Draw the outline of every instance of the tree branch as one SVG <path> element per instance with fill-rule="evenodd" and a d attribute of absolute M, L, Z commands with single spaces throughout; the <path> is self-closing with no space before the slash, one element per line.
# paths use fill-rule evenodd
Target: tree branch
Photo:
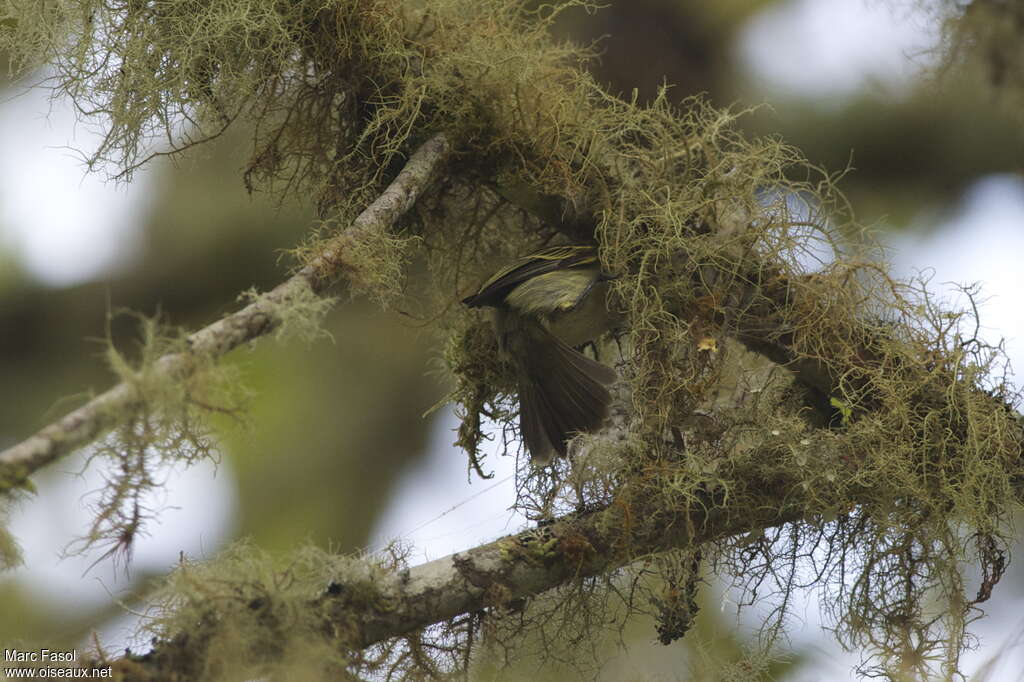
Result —
<path fill-rule="evenodd" d="M 336 650 L 353 652 L 467 614 L 490 608 L 514 607 L 516 603 L 580 579 L 607 573 L 651 554 L 697 545 L 811 516 L 816 510 L 792 481 L 763 481 L 758 485 L 767 497 L 785 502 L 738 508 L 708 494 L 707 499 L 681 510 L 657 524 L 629 524 L 623 517 L 646 511 L 635 499 L 597 511 L 564 517 L 546 526 L 531 529 L 389 575 L 385 580 L 373 580 L 374 595 L 368 598 L 363 582 L 324 584 L 324 592 L 309 603 L 306 612 L 320 615 L 314 631 L 324 634 Z M 274 613 L 274 605 L 267 600 L 221 601 L 194 627 L 168 640 L 155 640 L 151 652 L 89 663 L 95 666 L 113 665 L 118 679 L 137 682 L 172 679 L 200 679 L 220 637 L 244 616 L 231 609 Z M 278 649 L 254 644 L 249 665 L 273 664 Z"/>
<path fill-rule="evenodd" d="M 189 351 L 166 355 L 157 361 L 155 371 L 162 375 L 184 378 L 194 372 L 196 356 L 219 357 L 242 344 L 260 337 L 275 329 L 282 321 L 279 312 L 281 305 L 311 292 L 319 295 L 352 265 L 346 261 L 347 248 L 365 239 L 385 232 L 412 207 L 449 155 L 452 146 L 444 134 L 437 134 L 426 142 L 411 156 L 403 169 L 374 202 L 367 207 L 329 248 L 287 280 L 245 307 L 218 320 L 188 337 Z M 26 440 L 0 452 L 0 492 L 23 484 L 32 473 L 94 440 L 115 426 L 134 410 L 138 398 L 132 386 L 122 382 L 60 419 L 48 425 Z"/>

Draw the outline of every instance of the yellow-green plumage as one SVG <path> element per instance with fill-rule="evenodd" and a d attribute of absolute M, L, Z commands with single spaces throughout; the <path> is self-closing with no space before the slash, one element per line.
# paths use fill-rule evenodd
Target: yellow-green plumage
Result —
<path fill-rule="evenodd" d="M 462 301 L 470 307 L 488 306 L 494 308 L 494 324 L 500 350 L 516 366 L 520 404 L 520 429 L 534 464 L 547 465 L 555 454 L 566 455 L 566 442 L 574 433 L 595 431 L 605 419 L 611 398 L 607 388 L 615 379 L 614 371 L 584 356 L 572 347 L 593 339 L 608 328 L 608 314 L 605 304 L 605 283 L 610 277 L 602 272 L 595 247 L 587 246 L 561 246 L 547 248 L 520 259 L 498 271 L 481 286 L 478 292 Z"/>

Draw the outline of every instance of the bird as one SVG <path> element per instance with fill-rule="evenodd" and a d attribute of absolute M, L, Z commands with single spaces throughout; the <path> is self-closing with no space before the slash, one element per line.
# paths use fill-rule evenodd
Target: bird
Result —
<path fill-rule="evenodd" d="M 610 328 L 612 318 L 606 306 L 607 281 L 615 278 L 602 270 L 596 247 L 587 245 L 564 245 L 544 248 L 516 260 L 496 272 L 462 302 L 470 308 L 490 307 L 499 353 L 515 367 L 518 393 L 520 432 L 534 465 L 540 467 L 550 464 L 556 455 L 566 457 L 567 443 L 575 434 L 592 432 L 600 428 L 608 414 L 611 397 L 608 387 L 617 379 L 614 370 L 584 355 L 575 348 L 595 339 Z"/>

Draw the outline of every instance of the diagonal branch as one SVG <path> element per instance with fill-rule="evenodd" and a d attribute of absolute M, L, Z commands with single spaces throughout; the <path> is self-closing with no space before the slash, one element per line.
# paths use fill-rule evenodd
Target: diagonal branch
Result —
<path fill-rule="evenodd" d="M 155 371 L 163 375 L 184 378 L 193 373 L 197 356 L 219 357 L 240 345 L 258 338 L 275 329 L 282 322 L 279 312 L 282 303 L 298 299 L 311 292 L 318 295 L 341 277 L 350 265 L 345 259 L 348 248 L 367 238 L 386 232 L 411 208 L 450 154 L 451 144 L 443 133 L 430 138 L 411 156 L 403 169 L 381 194 L 328 249 L 283 283 L 245 307 L 218 320 L 188 337 L 189 351 L 166 355 L 157 361 Z M 139 400 L 133 388 L 125 383 L 120 383 L 62 418 L 48 425 L 26 440 L 0 452 L 0 492 L 23 484 L 32 473 L 96 439 L 115 426 L 135 407 Z"/>

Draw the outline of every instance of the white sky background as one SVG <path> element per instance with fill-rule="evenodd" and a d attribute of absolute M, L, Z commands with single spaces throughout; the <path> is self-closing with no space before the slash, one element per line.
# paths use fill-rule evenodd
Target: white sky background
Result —
<path fill-rule="evenodd" d="M 927 52 L 939 40 L 936 21 L 913 7 L 926 3 L 907 0 L 791 0 L 770 7 L 749 22 L 737 46 L 738 55 L 750 78 L 771 101 L 781 95 L 803 97 L 816 103 L 840 105 L 844 97 L 865 89 L 874 89 L 887 95 L 898 93 L 931 62 Z"/>
<path fill-rule="evenodd" d="M 101 276 L 130 257 L 136 245 L 139 224 L 148 207 L 146 173 L 142 173 L 129 185 L 117 186 L 97 174 L 86 174 L 79 150 L 96 148 L 96 133 L 83 124 L 76 125 L 75 113 L 67 102 L 55 102 L 51 110 L 49 93 L 42 89 L 23 90 L 6 90 L 0 107 L 0 244 L 6 249 L 12 247 L 28 271 L 42 282 L 55 286 L 69 285 Z"/>
<path fill-rule="evenodd" d="M 27 585 L 34 599 L 58 615 L 67 616 L 67 603 L 79 605 L 83 610 L 99 608 L 113 598 L 126 599 L 134 575 L 162 575 L 177 563 L 180 551 L 191 559 L 212 558 L 232 535 L 236 497 L 233 474 L 224 462 L 217 466 L 205 460 L 186 470 L 179 468 L 162 472 L 168 483 L 147 499 L 146 507 L 158 513 L 134 545 L 129 576 L 122 562 L 103 561 L 93 566 L 101 551 L 62 557 L 69 544 L 86 534 L 92 514 L 88 507 L 97 500 L 93 492 L 104 486 L 101 472 L 96 463 L 83 470 L 84 456 L 77 456 L 60 462 L 36 480 L 38 494 L 16 510 L 9 529 L 22 547 L 24 564 L 0 578 L 18 580 Z M 124 617 L 100 629 L 99 635 L 110 651 L 124 650 L 137 626 L 135 617 Z"/>
<path fill-rule="evenodd" d="M 146 177 L 142 173 L 126 188 L 104 183 L 100 177 L 86 176 L 78 156 L 63 147 L 89 148 L 93 134 L 79 125 L 65 103 L 57 103 L 47 118 L 49 105 L 45 93 L 35 91 L 0 103 L 0 246 L 13 249 L 32 276 L 57 287 L 93 278 L 130 259 L 146 207 Z M 738 46 L 738 58 L 767 100 L 780 95 L 835 102 L 864 88 L 896 93 L 920 70 L 922 48 L 933 44 L 936 33 L 925 21 L 888 4 L 869 0 L 794 0 L 753 19 Z M 892 237 L 897 272 L 910 276 L 918 269 L 935 268 L 933 283 L 984 281 L 983 333 L 990 342 L 1006 336 L 1008 351 L 1016 367 L 1024 367 L 1024 307 L 1018 303 L 1024 281 L 1019 264 L 1024 248 L 1024 182 L 1020 177 L 994 176 L 980 180 L 962 199 L 942 227 L 923 237 L 912 232 Z M 378 547 L 397 535 L 416 546 L 412 560 L 436 558 L 516 530 L 524 521 L 507 510 L 515 497 L 510 459 L 490 457 L 494 481 L 466 483 L 464 459 L 450 447 L 454 417 L 441 418 L 429 458 L 405 474 L 393 506 L 382 517 L 370 546 Z M 18 511 L 13 530 L 25 546 L 27 567 L 15 575 L 46 594 L 57 584 L 76 601 L 99 604 L 117 584 L 111 570 L 101 568 L 83 577 L 83 563 L 57 559 L 59 550 L 83 528 L 82 495 L 96 486 L 96 480 L 69 478 L 45 481 L 38 496 Z M 171 507 L 136 553 L 136 570 L 162 570 L 174 565 L 182 548 L 192 556 L 210 556 L 230 533 L 233 499 L 232 474 L 222 469 L 215 479 L 208 470 L 196 469 L 177 479 L 166 503 Z M 820 646 L 822 664 L 804 679 L 848 679 L 852 659 L 837 655 L 829 635 L 821 633 L 813 602 L 807 605 L 807 625 L 794 633 L 795 643 Z M 980 624 L 984 648 L 968 658 L 971 670 L 992 655 L 1006 637 L 1022 630 L 1020 594 L 994 606 L 1003 612 Z M 1016 658 L 1007 655 L 990 681 L 1024 680 L 1024 647 L 1016 648 Z M 124 644 L 125 622 L 104 632 L 113 650 Z M 211 508 L 209 500 L 223 500 L 220 508 Z"/>

